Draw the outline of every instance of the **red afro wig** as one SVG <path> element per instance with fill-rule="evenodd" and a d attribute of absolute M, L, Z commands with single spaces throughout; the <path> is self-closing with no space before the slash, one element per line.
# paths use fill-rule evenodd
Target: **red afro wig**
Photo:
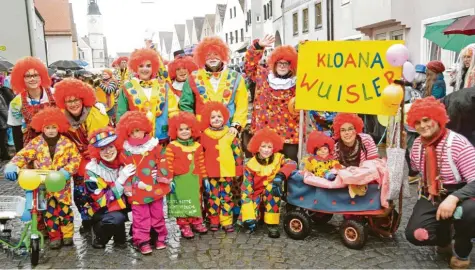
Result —
<path fill-rule="evenodd" d="M 333 139 L 325 134 L 325 133 L 318 131 L 313 131 L 309 136 L 307 143 L 307 152 L 310 154 L 315 154 L 316 150 L 326 145 L 328 148 L 330 153 L 334 153 L 334 145 L 335 143 Z"/>
<path fill-rule="evenodd" d="M 340 129 L 343 124 L 348 123 L 352 124 L 354 127 L 357 133 L 361 133 L 363 130 L 364 125 L 363 121 L 358 115 L 350 113 L 338 113 L 334 119 L 333 125 L 334 135 L 335 139 L 339 139 L 341 135 L 340 133 Z"/>
<path fill-rule="evenodd" d="M 101 159 L 100 154 L 100 149 L 102 148 L 96 147 L 89 143 L 88 148 L 89 153 L 92 158 Z M 93 138 L 97 136 L 98 134 L 106 132 L 115 132 L 114 128 L 110 127 L 106 127 L 94 131 L 89 137 L 89 141 Z M 119 153 L 122 149 L 122 145 L 119 141 L 118 139 L 117 139 L 110 144 L 114 145 L 117 150 Z"/>
<path fill-rule="evenodd" d="M 24 58 L 17 61 L 12 70 L 11 77 L 11 85 L 15 94 L 19 94 L 26 90 L 26 86 L 25 84 L 24 77 L 28 70 L 33 69 L 37 71 L 40 76 L 41 80 L 41 84 L 40 85 L 44 88 L 49 88 L 51 85 L 51 80 L 48 74 L 47 67 L 37 58 L 28 56 Z"/>
<path fill-rule="evenodd" d="M 121 117 L 117 125 L 117 132 L 119 137 L 121 141 L 126 140 L 131 133 L 136 129 L 143 131 L 149 135 L 152 131 L 152 125 L 150 121 L 147 117 L 145 113 L 137 111 L 128 111 Z"/>
<path fill-rule="evenodd" d="M 202 130 L 204 130 L 210 127 L 210 118 L 213 111 L 220 111 L 222 114 L 224 119 L 224 123 L 225 125 L 228 121 L 230 116 L 229 112 L 225 106 L 220 102 L 212 101 L 208 102 L 207 102 L 201 112 L 201 126 Z"/>
<path fill-rule="evenodd" d="M 152 77 L 156 76 L 157 72 L 158 72 L 160 63 L 160 59 L 161 59 L 159 55 L 155 50 L 151 49 L 137 49 L 131 54 L 130 59 L 128 63 L 129 68 L 134 72 L 136 73 L 138 72 L 138 68 L 143 62 L 147 61 L 151 61 L 152 69 Z"/>
<path fill-rule="evenodd" d="M 193 52 L 194 56 L 195 62 L 200 68 L 205 66 L 206 62 L 206 58 L 209 53 L 216 53 L 219 57 L 221 61 L 225 63 L 229 62 L 229 48 L 225 42 L 221 38 L 217 37 L 205 37 L 195 48 Z"/>
<path fill-rule="evenodd" d="M 178 136 L 178 128 L 179 130 L 181 124 L 185 124 L 189 127 L 190 127 L 192 132 L 191 136 L 195 139 L 199 137 L 200 136 L 200 132 L 197 119 L 196 118 L 192 113 L 186 112 L 180 112 L 180 113 L 169 119 L 169 135 L 172 140 L 176 140 Z"/>
<path fill-rule="evenodd" d="M 181 68 L 185 68 L 189 73 L 198 69 L 198 67 L 193 60 L 193 58 L 189 56 L 185 56 L 183 57 L 179 57 L 174 60 L 168 64 L 168 71 L 172 80 L 175 80 L 176 76 L 176 70 Z"/>
<path fill-rule="evenodd" d="M 58 128 L 58 132 L 63 133 L 69 130 L 70 125 L 68 120 L 63 112 L 59 108 L 55 107 L 48 107 L 43 109 L 33 116 L 31 123 L 31 127 L 37 132 L 43 132 L 43 128 L 48 125 L 56 125 Z"/>
<path fill-rule="evenodd" d="M 116 60 L 117 64 L 121 64 L 122 61 L 124 61 L 128 63 L 129 62 L 129 58 L 125 56 L 122 56 L 120 57 Z"/>
<path fill-rule="evenodd" d="M 269 57 L 268 61 L 269 65 L 268 64 L 269 68 L 273 70 L 274 74 L 276 74 L 276 65 L 278 61 L 283 60 L 284 60 L 290 63 L 290 67 L 289 67 L 293 74 L 294 75 L 296 75 L 297 65 L 298 56 L 297 52 L 294 47 L 287 45 L 285 46 L 280 46 L 275 49 L 271 54 Z"/>
<path fill-rule="evenodd" d="M 416 122 L 421 121 L 422 118 L 426 117 L 431 119 L 437 122 L 441 128 L 445 128 L 446 124 L 450 121 L 446 111 L 445 105 L 438 100 L 431 96 L 421 99 L 417 99 L 411 106 L 407 114 L 407 122 L 410 127 L 415 128 Z"/>
<path fill-rule="evenodd" d="M 93 88 L 88 84 L 80 80 L 74 79 L 65 79 L 60 82 L 58 82 L 55 86 L 54 98 L 59 108 L 64 109 L 66 108 L 65 99 L 68 97 L 75 97 L 81 99 L 84 107 L 91 107 L 95 105 L 96 101 L 95 92 Z"/>
<path fill-rule="evenodd" d="M 265 142 L 268 143 L 272 143 L 273 147 L 273 153 L 279 152 L 283 149 L 284 141 L 276 132 L 268 128 L 264 128 L 256 132 L 249 142 L 247 147 L 249 151 L 250 152 L 254 154 L 258 153 L 260 148 L 261 144 Z"/>

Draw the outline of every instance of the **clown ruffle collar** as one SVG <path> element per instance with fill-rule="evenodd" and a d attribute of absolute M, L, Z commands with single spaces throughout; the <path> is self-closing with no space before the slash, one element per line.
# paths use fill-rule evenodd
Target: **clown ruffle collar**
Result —
<path fill-rule="evenodd" d="M 270 87 L 275 90 L 286 90 L 291 88 L 295 86 L 296 84 L 296 76 L 284 79 L 276 77 L 272 72 L 269 72 L 267 79 Z"/>

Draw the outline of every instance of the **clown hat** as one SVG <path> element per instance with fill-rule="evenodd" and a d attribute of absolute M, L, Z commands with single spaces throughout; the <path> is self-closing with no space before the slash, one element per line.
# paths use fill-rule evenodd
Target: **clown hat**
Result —
<path fill-rule="evenodd" d="M 109 129 L 99 133 L 94 136 L 91 137 L 89 141 L 90 144 L 97 148 L 101 148 L 106 146 L 114 142 L 117 138 L 118 137 L 114 130 Z"/>

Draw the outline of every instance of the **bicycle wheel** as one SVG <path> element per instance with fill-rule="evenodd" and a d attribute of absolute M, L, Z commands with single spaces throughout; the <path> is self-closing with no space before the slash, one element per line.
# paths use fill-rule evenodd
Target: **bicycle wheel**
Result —
<path fill-rule="evenodd" d="M 37 265 L 39 261 L 40 245 L 40 239 L 38 238 L 36 239 L 31 239 L 30 242 L 31 253 L 30 255 L 31 263 L 34 267 L 35 266 Z"/>

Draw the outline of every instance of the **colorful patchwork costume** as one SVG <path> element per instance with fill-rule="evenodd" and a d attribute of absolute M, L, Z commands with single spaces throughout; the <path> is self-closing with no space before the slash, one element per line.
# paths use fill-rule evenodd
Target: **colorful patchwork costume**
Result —
<path fill-rule="evenodd" d="M 177 100 L 179 101 L 182 94 L 183 87 L 186 81 L 179 81 L 177 75 L 177 70 L 181 69 L 185 69 L 188 74 L 198 69 L 197 65 L 194 62 L 192 56 L 181 55 L 177 55 L 173 61 L 168 64 L 168 70 L 170 77 L 172 81 L 172 90 L 174 93 Z"/>
<path fill-rule="evenodd" d="M 328 180 L 333 180 L 335 177 L 334 173 L 331 172 L 332 169 L 338 169 L 342 168 L 339 162 L 334 156 L 334 140 L 322 132 L 318 131 L 313 131 L 309 136 L 307 143 L 307 152 L 311 155 L 303 159 L 304 167 L 305 170 L 314 174 L 315 176 L 327 179 Z M 317 151 L 323 147 L 327 147 L 327 156 L 322 156 L 318 155 Z"/>
<path fill-rule="evenodd" d="M 101 80 L 98 87 L 96 87 L 95 92 L 96 97 L 98 102 L 102 103 L 105 107 L 108 115 L 113 124 L 115 121 L 116 93 L 118 89 L 118 82 L 112 78 L 113 75 L 111 70 L 106 69 L 102 72 L 109 74 L 109 79 L 105 80 Z"/>

